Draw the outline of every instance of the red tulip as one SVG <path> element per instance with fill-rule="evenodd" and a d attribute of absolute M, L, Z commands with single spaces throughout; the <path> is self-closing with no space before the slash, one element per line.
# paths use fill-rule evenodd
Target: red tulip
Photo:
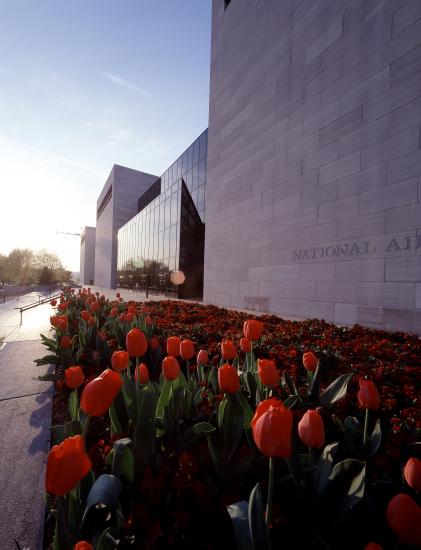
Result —
<path fill-rule="evenodd" d="M 81 542 L 77 542 L 73 549 L 74 550 L 94 550 L 91 544 L 85 541 L 79 541 Z"/>
<path fill-rule="evenodd" d="M 80 366 L 71 366 L 65 370 L 65 377 L 66 383 L 68 387 L 74 389 L 80 387 L 84 381 L 85 378 L 82 370 Z"/>
<path fill-rule="evenodd" d="M 66 311 L 68 308 L 69 304 L 67 302 L 63 302 L 58 305 L 58 309 L 61 311 Z"/>
<path fill-rule="evenodd" d="M 126 321 L 130 323 L 132 323 L 134 319 L 134 314 L 132 312 L 128 312 L 126 315 Z"/>
<path fill-rule="evenodd" d="M 167 338 L 166 349 L 167 347 L 167 353 L 168 355 L 176 357 L 180 355 L 180 349 L 181 339 L 177 336 L 172 336 Z"/>
<path fill-rule="evenodd" d="M 152 337 L 151 339 L 150 337 L 149 344 L 150 348 L 154 351 L 158 349 L 160 345 L 158 338 L 154 337 Z"/>
<path fill-rule="evenodd" d="M 128 308 L 128 313 L 132 313 L 130 314 L 135 315 L 137 314 L 137 310 L 135 306 L 134 305 L 130 305 Z"/>
<path fill-rule="evenodd" d="M 146 353 L 148 345 L 146 338 L 143 332 L 138 328 L 134 328 L 127 333 L 126 342 L 126 348 L 128 352 L 131 357 L 141 357 Z"/>
<path fill-rule="evenodd" d="M 142 384 L 146 384 L 148 382 L 149 378 L 149 373 L 147 365 L 143 363 L 140 363 L 136 368 L 134 377 L 136 382 L 138 381 Z"/>
<path fill-rule="evenodd" d="M 82 310 L 81 312 L 81 316 L 84 321 L 89 321 L 87 320 L 91 317 L 91 313 L 90 312 L 86 310 Z"/>
<path fill-rule="evenodd" d="M 232 340 L 226 339 L 228 340 L 223 340 L 221 344 L 221 353 L 224 360 L 229 360 L 234 359 L 237 355 L 237 349 Z"/>
<path fill-rule="evenodd" d="M 263 332 L 263 322 L 256 320 L 251 319 L 244 322 L 243 331 L 245 337 L 250 340 L 258 340 Z"/>
<path fill-rule="evenodd" d="M 357 395 L 358 400 L 361 407 L 366 409 L 375 410 L 379 408 L 380 404 L 380 399 L 378 391 L 374 383 L 370 380 L 365 380 L 361 378 L 359 381 L 360 388 Z"/>
<path fill-rule="evenodd" d="M 94 313 L 98 312 L 100 308 L 100 306 L 99 302 L 95 301 L 91 303 L 90 308 L 91 312 Z"/>
<path fill-rule="evenodd" d="M 259 403 L 257 407 L 251 423 L 253 437 L 257 446 L 264 455 L 268 457 L 277 457 L 287 458 L 292 454 L 291 437 L 293 421 L 293 413 L 278 400 L 273 397 Z"/>
<path fill-rule="evenodd" d="M 421 507 L 407 494 L 401 493 L 392 498 L 388 505 L 386 514 L 389 527 L 398 537 L 401 542 L 408 545 L 421 547 Z"/>
<path fill-rule="evenodd" d="M 240 348 L 242 352 L 247 353 L 251 352 L 251 340 L 248 340 L 250 339 L 244 337 L 240 339 Z"/>
<path fill-rule="evenodd" d="M 222 392 L 231 394 L 237 392 L 240 387 L 240 382 L 237 370 L 230 364 L 226 363 L 218 369 L 218 381 L 220 388 Z"/>
<path fill-rule="evenodd" d="M 151 326 L 153 324 L 152 319 L 148 314 L 145 318 L 145 323 L 147 326 Z"/>
<path fill-rule="evenodd" d="M 315 372 L 318 364 L 318 359 L 314 353 L 312 352 L 307 352 L 303 354 L 303 364 L 306 370 L 311 372 Z"/>
<path fill-rule="evenodd" d="M 108 410 L 121 388 L 122 384 L 122 379 L 120 374 L 110 369 L 107 369 L 96 378 L 90 381 L 85 387 L 82 394 L 80 406 L 85 413 L 90 416 L 101 416 Z"/>
<path fill-rule="evenodd" d="M 180 342 L 180 353 L 181 357 L 185 360 L 190 360 L 194 355 L 195 354 L 193 342 L 188 339 L 186 339 Z"/>
<path fill-rule="evenodd" d="M 57 304 L 57 300 L 54 299 L 50 301 L 50 303 L 54 308 Z"/>
<path fill-rule="evenodd" d="M 162 363 L 162 371 L 165 379 L 171 381 L 176 379 L 179 375 L 180 371 L 180 367 L 176 357 L 172 356 L 166 356 Z"/>
<path fill-rule="evenodd" d="M 73 341 L 71 337 L 67 335 L 62 336 L 60 344 L 60 345 L 62 349 L 67 349 L 71 347 L 73 343 Z"/>
<path fill-rule="evenodd" d="M 274 385 L 278 383 L 280 379 L 280 375 L 273 360 L 259 359 L 258 362 L 258 371 L 260 379 L 262 384 L 270 386 Z"/>
<path fill-rule="evenodd" d="M 114 318 L 116 317 L 118 313 L 118 309 L 114 307 L 110 311 L 110 317 Z"/>
<path fill-rule="evenodd" d="M 91 318 L 90 316 L 87 322 L 89 326 L 94 326 L 95 324 L 95 318 L 91 316 Z"/>
<path fill-rule="evenodd" d="M 407 462 L 405 466 L 403 471 L 405 480 L 408 485 L 417 492 L 421 492 L 421 460 L 414 458 L 410 458 Z"/>
<path fill-rule="evenodd" d="M 127 320 L 127 314 L 124 312 L 122 312 L 119 317 L 119 321 L 124 322 L 128 321 Z"/>
<path fill-rule="evenodd" d="M 62 332 L 65 332 L 68 328 L 68 318 L 65 316 L 57 316 L 56 319 L 56 328 Z"/>
<path fill-rule="evenodd" d="M 198 354 L 197 357 L 197 363 L 200 364 L 207 365 L 209 361 L 208 352 L 205 350 L 201 349 Z"/>
<path fill-rule="evenodd" d="M 121 372 L 128 368 L 129 360 L 129 356 L 128 352 L 121 350 L 123 351 L 116 351 L 112 354 L 111 359 L 112 368 L 117 372 Z"/>
<path fill-rule="evenodd" d="M 63 496 L 75 487 L 80 480 L 87 475 L 91 468 L 91 462 L 85 451 L 84 445 L 84 441 L 80 435 L 65 439 L 61 444 L 53 446 L 48 456 L 46 475 L 46 491 L 59 496 Z"/>
<path fill-rule="evenodd" d="M 323 420 L 320 414 L 315 410 L 308 410 L 301 419 L 298 425 L 298 433 L 302 442 L 308 447 L 320 449 L 323 447 L 325 440 L 325 434 Z"/>

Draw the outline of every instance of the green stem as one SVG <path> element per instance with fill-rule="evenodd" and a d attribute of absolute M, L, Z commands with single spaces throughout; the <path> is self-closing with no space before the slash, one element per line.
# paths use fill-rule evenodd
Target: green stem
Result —
<path fill-rule="evenodd" d="M 91 419 L 91 416 L 88 415 L 86 419 L 83 427 L 82 436 L 83 439 L 86 440 L 86 436 L 88 431 Z"/>
<path fill-rule="evenodd" d="M 272 512 L 273 491 L 274 487 L 274 458 L 270 456 L 269 461 L 269 468 L 268 491 L 267 501 L 266 514 L 266 521 L 268 528 L 270 527 Z"/>
<path fill-rule="evenodd" d="M 363 450 L 365 450 L 367 442 L 368 434 L 369 413 L 369 409 L 367 407 L 365 410 L 365 419 L 363 437 Z"/>
<path fill-rule="evenodd" d="M 310 447 L 308 448 L 309 458 L 309 475 L 311 487 L 313 485 L 314 471 L 314 452 L 312 448 Z"/>
<path fill-rule="evenodd" d="M 250 340 L 250 366 L 249 370 L 252 372 L 254 371 L 253 360 L 253 342 L 254 341 Z"/>
<path fill-rule="evenodd" d="M 190 374 L 189 361 L 187 358 L 186 362 L 186 366 L 187 380 L 188 384 L 190 381 Z"/>

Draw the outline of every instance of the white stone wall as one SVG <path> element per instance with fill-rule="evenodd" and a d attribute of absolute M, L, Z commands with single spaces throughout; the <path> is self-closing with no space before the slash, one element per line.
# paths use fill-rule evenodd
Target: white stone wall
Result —
<path fill-rule="evenodd" d="M 206 201 L 205 300 L 216 304 L 271 312 L 292 317 L 316 317 L 344 324 L 358 323 L 383 328 L 421 332 L 421 2 L 388 0 L 232 0 L 224 11 L 224 0 L 213 0 L 211 74 Z"/>
<path fill-rule="evenodd" d="M 80 271 L 80 283 L 87 285 L 93 284 L 95 271 L 95 247 L 96 243 L 95 234 L 96 232 L 94 227 L 87 226 L 84 229 L 81 239 Z"/>
<path fill-rule="evenodd" d="M 95 264 L 95 285 L 104 288 L 116 288 L 117 252 L 117 232 L 123 225 L 137 213 L 138 199 L 150 186 L 156 180 L 157 176 L 145 173 L 118 165 L 114 165 L 109 177 L 97 201 L 97 210 L 111 185 L 112 187 L 112 196 L 97 220 L 96 233 Z"/>

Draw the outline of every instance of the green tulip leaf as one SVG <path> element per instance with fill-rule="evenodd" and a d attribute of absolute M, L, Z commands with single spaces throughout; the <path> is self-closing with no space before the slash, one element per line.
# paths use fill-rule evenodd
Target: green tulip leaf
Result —
<path fill-rule="evenodd" d="M 248 516 L 251 536 L 253 547 L 260 550 L 270 550 L 271 546 L 268 527 L 265 518 L 264 506 L 259 483 L 258 482 L 251 492 L 249 500 L 248 511 Z"/>
<path fill-rule="evenodd" d="M 190 447 L 194 445 L 206 437 L 211 433 L 215 431 L 215 429 L 210 423 L 206 422 L 201 422 L 188 429 L 179 437 L 178 446 L 178 450 L 185 449 Z"/>
<path fill-rule="evenodd" d="M 134 380 L 128 377 L 127 373 L 124 373 L 122 377 L 123 381 L 122 390 L 124 402 L 126 407 L 129 418 L 134 423 L 136 422 L 137 414 L 136 389 Z"/>
<path fill-rule="evenodd" d="M 133 440 L 134 446 L 139 456 L 142 467 L 150 464 L 153 459 L 155 453 L 156 439 L 156 419 L 155 412 L 157 409 L 157 398 L 155 390 L 151 386 L 147 386 L 139 392 L 138 413 Z"/>
<path fill-rule="evenodd" d="M 79 419 L 79 407 L 77 390 L 74 390 L 70 393 L 69 398 L 69 412 L 70 416 L 73 421 L 78 421 Z"/>
<path fill-rule="evenodd" d="M 248 515 L 248 503 L 245 501 L 240 501 L 227 506 L 228 515 L 230 515 L 233 524 L 234 534 L 236 539 L 238 550 L 253 550 L 254 548 L 251 538 L 251 536 Z"/>
<path fill-rule="evenodd" d="M 376 423 L 370 436 L 367 441 L 365 450 L 367 458 L 371 457 L 377 452 L 379 448 L 381 443 L 382 433 L 381 428 L 380 419 L 377 419 Z"/>
<path fill-rule="evenodd" d="M 166 380 L 164 379 L 162 387 L 157 406 L 156 411 L 156 417 L 162 417 L 164 413 L 164 409 L 168 402 L 170 396 L 171 388 L 171 381 Z"/>
<path fill-rule="evenodd" d="M 43 357 L 39 359 L 35 359 L 34 361 L 36 364 L 36 366 L 51 365 L 58 365 L 60 362 L 59 356 L 51 354 Z"/>
<path fill-rule="evenodd" d="M 214 365 L 212 365 L 208 375 L 208 381 L 211 385 L 215 394 L 218 394 L 219 392 L 218 371 L 218 367 Z"/>
<path fill-rule="evenodd" d="M 283 403 L 286 408 L 292 409 L 296 404 L 299 401 L 299 397 L 295 395 L 291 395 L 287 397 Z"/>
<path fill-rule="evenodd" d="M 347 392 L 347 387 L 349 382 L 353 375 L 353 373 L 347 373 L 340 376 L 334 381 L 321 393 L 320 398 L 320 405 L 324 407 L 328 407 L 337 401 L 345 396 Z"/>
<path fill-rule="evenodd" d="M 112 468 L 112 473 L 118 477 L 124 476 L 129 482 L 134 482 L 134 460 L 132 440 L 129 438 L 123 438 L 115 442 L 113 447 Z"/>
<path fill-rule="evenodd" d="M 95 546 L 95 550 L 116 550 L 119 539 L 119 533 L 115 528 L 109 527 L 103 531 L 100 536 Z"/>
<path fill-rule="evenodd" d="M 327 487 L 330 474 L 332 470 L 334 459 L 339 446 L 339 442 L 335 442 L 326 446 L 323 451 L 317 463 L 314 479 L 314 484 L 315 492 L 318 499 L 325 491 Z"/>
<path fill-rule="evenodd" d="M 88 533 L 91 535 L 101 529 L 102 530 L 107 527 L 113 516 L 118 503 L 122 488 L 121 480 L 116 476 L 111 474 L 102 474 L 94 483 L 88 495 L 80 528 L 80 533 Z"/>

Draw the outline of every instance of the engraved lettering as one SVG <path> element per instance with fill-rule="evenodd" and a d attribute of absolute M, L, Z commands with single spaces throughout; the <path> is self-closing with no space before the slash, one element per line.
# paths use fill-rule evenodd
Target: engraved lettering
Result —
<path fill-rule="evenodd" d="M 401 249 L 401 245 L 400 247 L 399 243 L 396 238 L 392 238 L 392 239 L 386 249 L 386 253 L 393 251 L 400 251 Z"/>

